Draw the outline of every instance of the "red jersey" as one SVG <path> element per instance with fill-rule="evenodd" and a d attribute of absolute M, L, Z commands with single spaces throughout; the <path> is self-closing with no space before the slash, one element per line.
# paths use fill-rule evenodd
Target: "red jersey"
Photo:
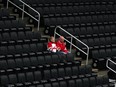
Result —
<path fill-rule="evenodd" d="M 56 44 L 59 49 L 64 52 L 67 53 L 68 51 L 66 48 L 66 46 L 64 42 L 62 44 L 62 42 L 58 40 Z"/>
<path fill-rule="evenodd" d="M 56 52 L 57 51 L 57 47 L 55 42 L 48 42 L 47 48 L 49 48 L 47 49 L 53 52 Z"/>

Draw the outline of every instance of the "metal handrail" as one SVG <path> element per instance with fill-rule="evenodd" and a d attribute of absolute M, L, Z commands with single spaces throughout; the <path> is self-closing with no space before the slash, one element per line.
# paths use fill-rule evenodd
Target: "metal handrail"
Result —
<path fill-rule="evenodd" d="M 66 42 L 68 42 L 70 45 L 70 53 L 72 49 L 72 45 L 73 46 L 77 49 L 79 50 L 86 55 L 87 55 L 86 60 L 86 65 L 88 65 L 88 61 L 89 57 L 88 59 L 89 55 L 89 47 L 84 43 L 80 40 L 78 39 L 74 36 L 68 32 L 64 29 L 59 26 L 57 26 L 54 31 L 54 37 L 56 37 L 56 35 L 60 36 L 62 36 L 58 33 L 57 32 L 58 27 L 60 29 L 66 33 L 71 36 L 71 41 L 68 40 L 64 38 Z M 86 47 L 87 47 L 87 52 L 85 52 L 81 49 L 72 43 L 73 38 L 74 39 L 78 41 Z"/>
<path fill-rule="evenodd" d="M 27 4 L 23 1 L 22 0 L 18 0 L 23 4 L 23 8 L 20 7 L 11 1 L 9 0 L 7 0 L 7 9 L 9 7 L 9 3 L 10 3 L 22 11 L 22 21 L 24 18 L 24 13 L 31 17 L 33 19 L 38 22 L 38 30 L 39 32 L 40 22 L 40 13 Z M 26 11 L 25 10 L 25 6 L 26 6 L 30 9 L 34 11 L 34 12 L 38 14 L 38 19 L 32 15 L 30 14 Z"/>
<path fill-rule="evenodd" d="M 116 71 L 112 69 L 109 65 L 109 62 L 114 63 L 112 64 L 116 65 L 116 62 L 115 62 L 110 59 L 108 59 L 106 63 L 106 67 L 115 73 L 116 73 Z"/>

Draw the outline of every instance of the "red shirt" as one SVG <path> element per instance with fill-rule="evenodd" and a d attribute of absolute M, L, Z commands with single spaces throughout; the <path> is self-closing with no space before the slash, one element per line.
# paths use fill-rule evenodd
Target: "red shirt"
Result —
<path fill-rule="evenodd" d="M 55 42 L 48 42 L 47 46 L 48 50 L 53 51 L 51 52 L 56 52 L 57 51 L 57 47 Z"/>
<path fill-rule="evenodd" d="M 62 51 L 66 53 L 68 52 L 68 49 L 67 51 L 66 46 L 64 42 L 62 44 L 62 42 L 58 40 L 56 43 L 57 47 Z"/>

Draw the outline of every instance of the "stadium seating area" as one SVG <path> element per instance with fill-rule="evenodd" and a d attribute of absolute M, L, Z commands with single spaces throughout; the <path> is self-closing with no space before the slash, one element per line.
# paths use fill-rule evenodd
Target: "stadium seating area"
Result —
<path fill-rule="evenodd" d="M 42 32 L 38 31 L 32 31 L 34 27 L 27 27 L 25 22 L 22 20 L 17 20 L 15 16 L 10 14 L 10 9 L 3 8 L 2 9 L 0 5 L 0 87 L 114 87 L 114 84 L 109 82 L 109 76 L 98 76 L 97 73 L 92 70 L 93 68 L 106 69 L 106 60 L 111 59 L 115 61 L 116 55 L 116 17 L 116 0 L 22 0 L 26 3 L 32 7 L 36 10 L 41 14 L 41 23 L 40 27 L 44 27 L 44 34 L 49 35 L 54 35 L 54 30 L 56 26 L 60 26 L 79 39 L 85 43 L 90 47 L 90 53 L 89 58 L 91 58 L 93 63 L 90 65 L 83 65 L 81 60 L 75 60 L 75 56 L 71 53 L 62 55 L 57 54 L 53 54 L 47 51 L 47 38 L 42 37 Z M 27 12 L 38 18 L 37 14 L 30 9 L 26 8 Z M 76 41 L 75 42 L 76 45 L 86 51 L 86 48 Z M 19 6 L 22 7 L 22 4 L 17 0 L 10 0 Z M 29 19 L 29 23 L 35 25 L 35 22 L 31 18 L 26 15 Z M 59 30 L 58 32 L 62 35 L 67 38 L 69 36 L 63 32 Z M 0 4 L 6 5 L 7 0 L 1 0 Z M 17 8 L 11 5 L 12 9 L 17 9 L 17 14 L 21 14 L 20 13 Z M 114 65 L 110 64 L 114 69 L 116 69 Z"/>

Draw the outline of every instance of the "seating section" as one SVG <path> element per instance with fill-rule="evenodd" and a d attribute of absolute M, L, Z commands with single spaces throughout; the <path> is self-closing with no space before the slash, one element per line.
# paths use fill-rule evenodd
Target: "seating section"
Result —
<path fill-rule="evenodd" d="M 52 53 L 48 51 L 46 45 L 47 41 L 46 38 L 41 37 L 41 32 L 35 31 L 32 32 L 32 27 L 27 27 L 23 20 L 16 20 L 16 17 L 11 16 L 5 9 L 1 9 L 0 18 L 0 55 L 0 86 L 3 87 L 114 87 L 114 84 L 110 83 L 107 76 L 98 77 L 97 73 L 93 72 L 91 65 L 82 65 L 80 60 L 75 60 L 73 53 L 66 54 L 62 54 Z M 116 5 L 116 0 L 22 0 L 35 9 L 40 12 L 43 24 L 45 28 L 45 34 L 52 35 L 54 34 L 54 28 L 58 25 L 62 27 L 75 36 L 84 42 L 89 46 L 91 51 L 90 56 L 93 60 L 93 66 L 98 68 L 103 67 L 105 63 L 108 58 L 115 58 L 116 48 L 115 44 L 116 44 L 115 30 L 116 26 L 116 20 L 115 22 L 116 17 L 115 13 Z M 23 5 L 17 0 L 11 0 L 19 6 Z M 84 50 L 87 50 L 76 41 L 74 43 Z M 34 16 L 36 17 L 38 16 L 29 9 L 25 9 Z M 61 31 L 58 32 L 65 37 L 68 36 Z M 6 4 L 6 0 L 2 0 L 2 3 Z"/>
<path fill-rule="evenodd" d="M 49 85 L 55 82 L 59 84 L 60 84 L 60 87 L 61 87 L 64 85 L 66 87 L 71 87 L 72 84 L 74 86 L 72 87 L 76 87 L 78 83 L 79 87 L 90 87 L 91 84 L 91 87 L 99 85 L 101 86 L 102 85 L 106 85 L 108 87 L 113 87 L 111 83 L 110 85 L 107 77 L 96 77 L 96 74 L 94 73 L 92 73 L 91 68 L 90 66 L 83 66 L 77 67 L 78 66 L 73 66 L 69 67 L 66 67 L 64 68 L 60 67 L 56 69 L 57 68 L 48 69 L 50 68 L 46 69 L 43 70 L 43 69 L 33 71 L 25 72 L 18 72 L 14 74 L 14 73 L 9 74 L 5 75 L 2 75 L 1 77 L 1 81 L 2 85 L 4 85 L 9 86 L 7 85 L 14 86 L 23 86 L 38 85 L 42 85 L 49 84 Z M 49 83 L 48 81 L 49 79 Z M 89 82 L 90 80 L 90 84 Z M 50 87 L 52 87 L 51 85 Z M 61 85 L 62 84 L 62 86 Z"/>
<path fill-rule="evenodd" d="M 0 9 L 0 20 L 6 20 L 11 19 L 12 20 L 16 20 L 16 17 L 12 15 L 9 14 L 9 10 L 7 9 Z"/>

